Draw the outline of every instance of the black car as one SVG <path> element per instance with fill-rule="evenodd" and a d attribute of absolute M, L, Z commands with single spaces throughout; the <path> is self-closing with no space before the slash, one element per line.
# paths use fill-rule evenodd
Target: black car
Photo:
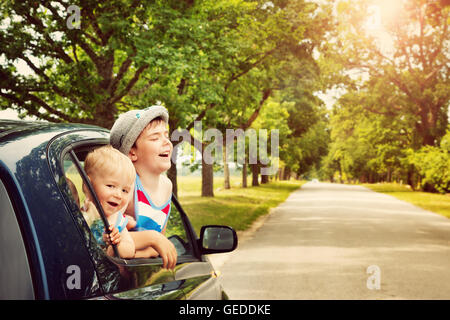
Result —
<path fill-rule="evenodd" d="M 0 262 L 0 299 L 204 299 L 228 299 L 218 280 L 217 275 L 205 254 L 233 251 L 237 245 L 237 236 L 232 228 L 224 226 L 202 226 L 199 239 L 175 195 L 165 235 L 174 243 L 178 253 L 177 265 L 174 270 L 162 269 L 162 258 L 136 259 L 123 259 L 117 256 L 109 257 L 94 230 L 102 230 L 104 221 L 100 213 L 96 216 L 88 216 L 81 211 L 79 205 L 84 199 L 82 184 L 84 180 L 83 160 L 91 149 L 109 143 L 109 131 L 100 127 L 77 124 L 56 124 L 44 122 L 31 122 L 0 120 Z"/>

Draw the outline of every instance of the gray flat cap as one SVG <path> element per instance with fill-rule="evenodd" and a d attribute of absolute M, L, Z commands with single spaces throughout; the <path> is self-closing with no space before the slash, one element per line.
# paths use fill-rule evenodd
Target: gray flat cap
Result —
<path fill-rule="evenodd" d="M 110 133 L 110 144 L 124 154 L 128 156 L 129 151 L 145 127 L 155 118 L 160 117 L 168 124 L 169 117 L 166 107 L 155 105 L 145 109 L 139 110 L 131 110 L 125 113 L 121 114 L 112 127 Z"/>

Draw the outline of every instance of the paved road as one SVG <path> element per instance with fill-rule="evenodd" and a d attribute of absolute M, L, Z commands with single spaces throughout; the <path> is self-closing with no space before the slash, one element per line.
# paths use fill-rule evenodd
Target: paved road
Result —
<path fill-rule="evenodd" d="M 299 190 L 291 194 L 285 202 L 273 210 L 259 229 L 234 252 L 220 256 L 211 255 L 212 262 L 221 273 L 221 280 L 230 299 L 450 299 L 450 219 L 429 212 L 389 196 L 373 192 L 364 187 L 321 183 L 307 183 Z"/>

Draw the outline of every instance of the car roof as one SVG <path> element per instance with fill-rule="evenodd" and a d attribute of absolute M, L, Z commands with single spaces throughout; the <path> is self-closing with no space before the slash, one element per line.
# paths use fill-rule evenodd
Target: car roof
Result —
<path fill-rule="evenodd" d="M 32 121 L 10 120 L 0 119 L 0 141 L 10 140 L 14 138 L 9 135 L 15 134 L 19 134 L 20 136 L 33 134 L 41 130 L 52 131 L 56 132 L 61 131 L 67 131 L 85 129 L 105 129 L 97 126 L 77 123 L 54 123 L 42 121 Z"/>
<path fill-rule="evenodd" d="M 17 147 L 20 151 L 22 146 L 29 150 L 40 149 L 46 148 L 49 142 L 57 136 L 61 134 L 83 130 L 91 130 L 108 132 L 107 129 L 92 125 L 73 123 L 55 123 L 39 121 L 4 120 L 3 118 L 0 122 L 0 161 L 8 159 L 13 162 L 18 161 L 24 154 L 20 152 L 13 152 Z"/>

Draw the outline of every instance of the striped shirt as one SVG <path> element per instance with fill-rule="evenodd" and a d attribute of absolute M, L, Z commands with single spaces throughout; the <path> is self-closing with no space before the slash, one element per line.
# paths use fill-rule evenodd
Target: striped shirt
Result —
<path fill-rule="evenodd" d="M 170 214 L 171 206 L 171 195 L 169 198 L 162 206 L 156 206 L 151 200 L 151 199 L 145 190 L 142 184 L 138 175 L 136 175 L 135 189 L 134 204 L 136 220 L 137 224 L 134 230 L 138 231 L 149 230 L 155 230 L 161 232 L 165 227 Z"/>

